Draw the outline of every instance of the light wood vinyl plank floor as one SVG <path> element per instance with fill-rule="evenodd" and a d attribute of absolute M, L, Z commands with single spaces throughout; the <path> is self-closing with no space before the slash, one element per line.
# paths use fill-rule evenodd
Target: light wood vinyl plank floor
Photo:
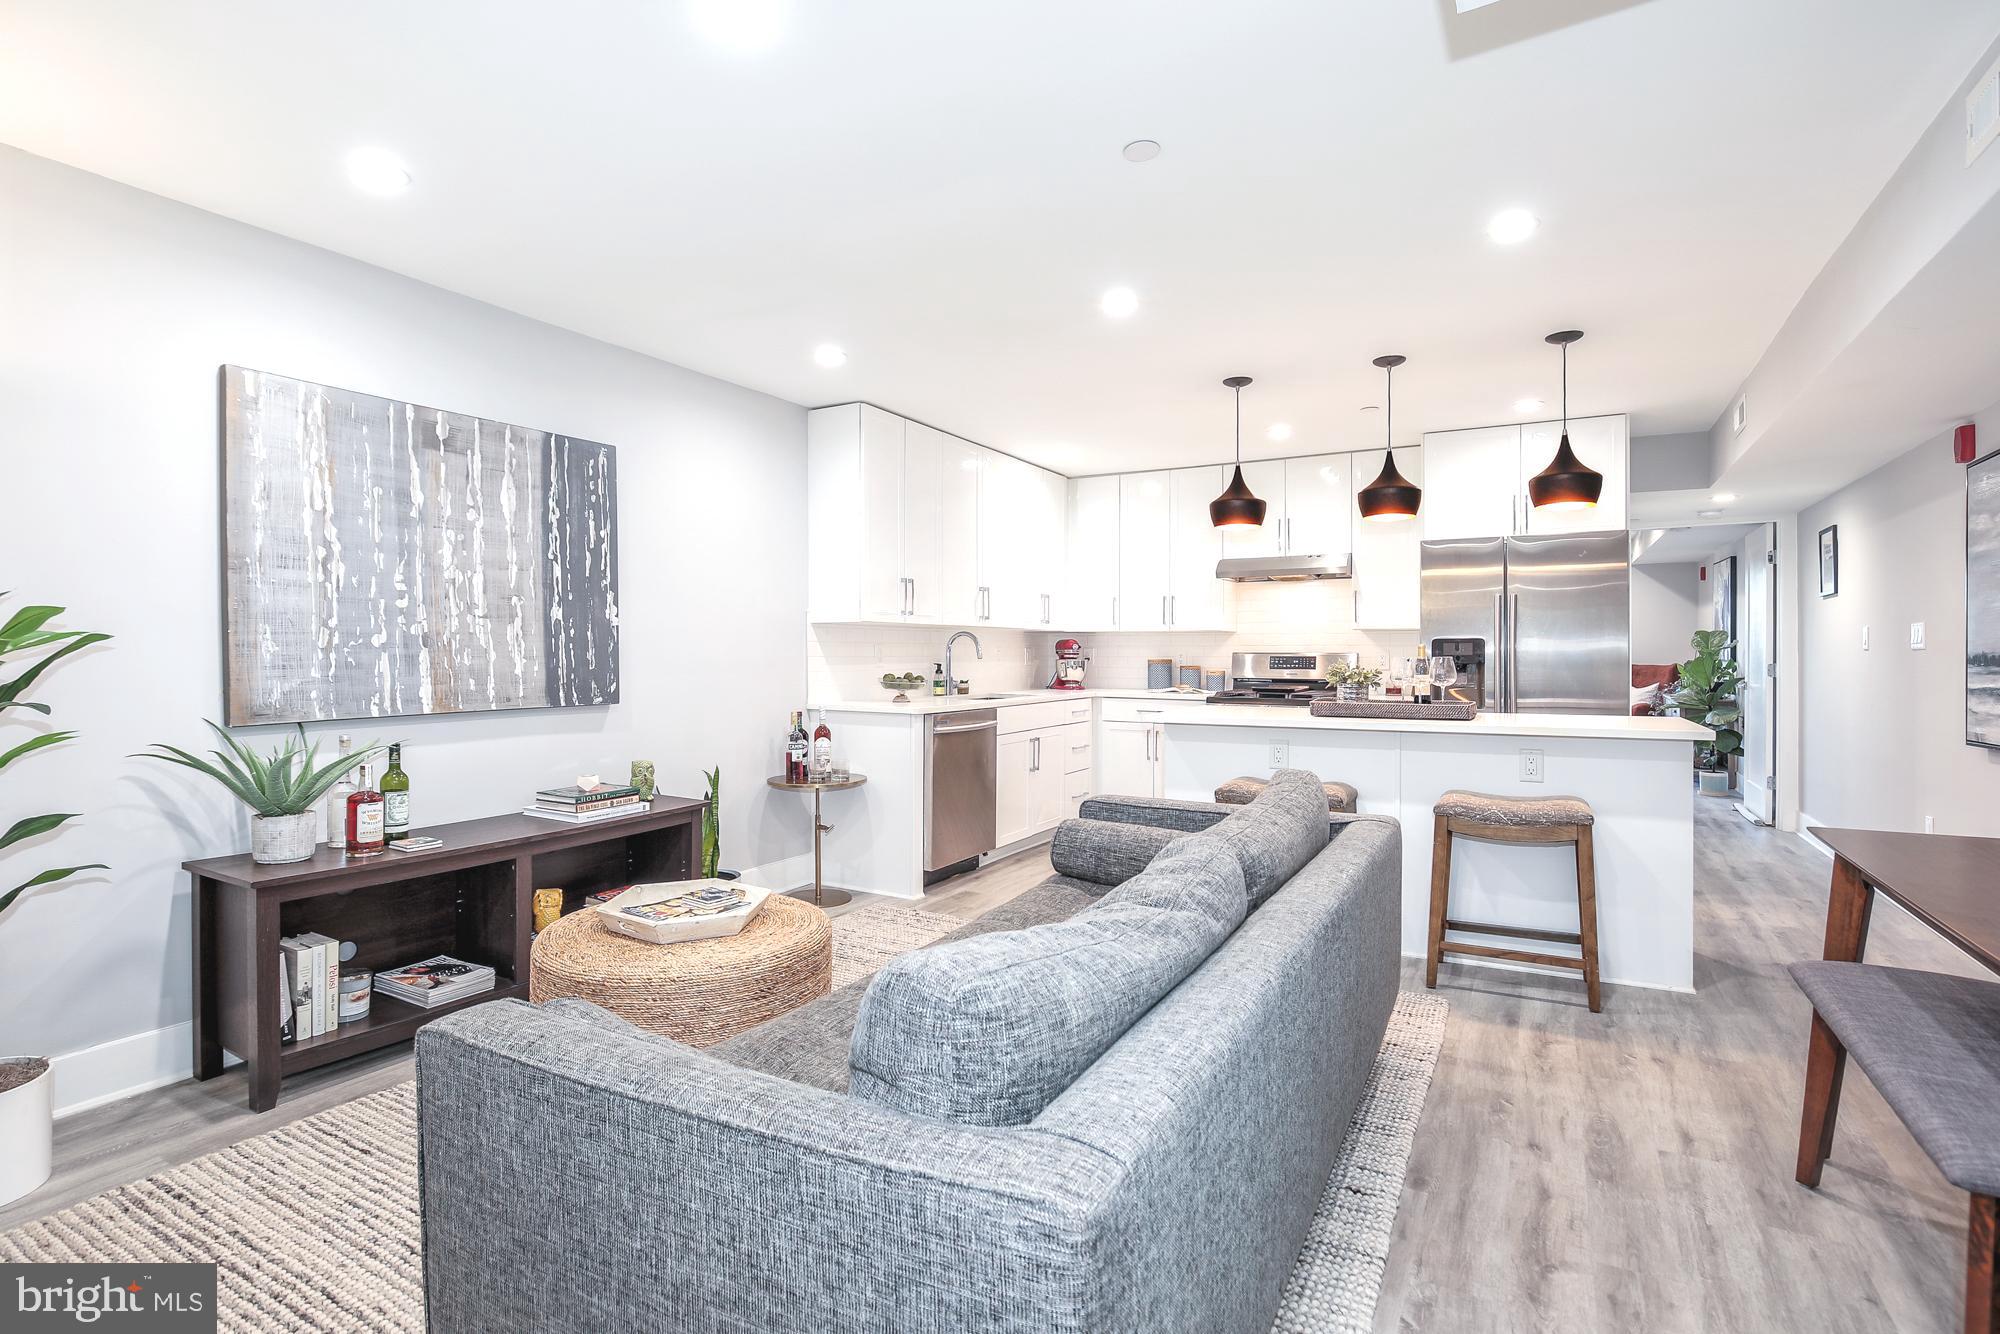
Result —
<path fill-rule="evenodd" d="M 1830 862 L 1793 836 L 1750 827 L 1723 801 L 1697 800 L 1696 995 L 1607 987 L 1604 1013 L 1589 1014 L 1577 983 L 1447 963 L 1439 987 L 1453 1008 L 1406 1183 L 1376 1322 L 1377 1331 L 1657 1330 L 1662 1331 L 1944 1331 L 1958 1327 L 1966 1197 L 1944 1183 L 1859 1072 L 1851 1069 L 1835 1150 L 1818 1193 L 1791 1181 L 1809 1010 L 1783 966 L 1819 954 Z M 259 1117 L 246 1110 L 242 1072 L 156 1091 L 58 1122 L 56 1178 L 0 1215 L 0 1229 L 411 1076 L 408 1051 L 397 1049 L 288 1079 L 279 1108 Z M 1020 854 L 933 889 L 921 906 L 968 920 L 1033 885 L 1049 872 L 1045 849 Z M 1886 902 L 1874 914 L 1871 961 L 1979 976 L 1978 967 Z M 1404 961 L 1404 986 L 1422 987 L 1421 961 Z"/>

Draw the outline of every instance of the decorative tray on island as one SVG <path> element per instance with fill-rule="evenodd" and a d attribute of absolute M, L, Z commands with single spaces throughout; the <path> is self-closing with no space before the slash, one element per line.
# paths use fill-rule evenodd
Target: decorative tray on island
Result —
<path fill-rule="evenodd" d="M 634 885 L 596 908 L 601 926 L 616 933 L 644 941 L 663 944 L 721 938 L 738 934 L 758 915 L 772 891 L 718 878 Z"/>
<path fill-rule="evenodd" d="M 1348 701 L 1321 699 L 1312 701 L 1309 707 L 1311 716 L 1338 718 L 1419 719 L 1441 721 L 1470 721 L 1477 716 L 1478 706 L 1470 701 L 1447 699 L 1426 704 L 1412 701 Z"/>

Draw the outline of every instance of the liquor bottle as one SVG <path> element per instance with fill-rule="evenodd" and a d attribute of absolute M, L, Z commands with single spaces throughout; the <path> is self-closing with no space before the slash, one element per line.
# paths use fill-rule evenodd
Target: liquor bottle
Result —
<path fill-rule="evenodd" d="M 826 712 L 823 707 L 819 712 L 819 721 L 812 738 L 811 766 L 813 782 L 825 782 L 830 778 L 832 770 L 832 753 L 831 732 L 826 720 Z"/>
<path fill-rule="evenodd" d="M 394 842 L 407 838 L 410 833 L 410 782 L 400 763 L 401 750 L 400 743 L 392 743 L 388 750 L 388 766 L 381 779 L 380 786 L 384 807 L 384 832 L 386 841 Z"/>
<path fill-rule="evenodd" d="M 807 735 L 802 725 L 803 711 L 793 711 L 791 715 L 791 727 L 786 750 L 786 781 L 792 783 L 804 783 L 809 781 L 809 745 Z"/>
<path fill-rule="evenodd" d="M 347 797 L 355 790 L 350 774 L 345 774 L 329 789 L 326 798 L 326 845 L 334 851 L 344 850 L 346 841 Z M 338 753 L 343 759 L 351 754 L 351 741 L 349 735 L 338 736 Z"/>
<path fill-rule="evenodd" d="M 383 797 L 371 785 L 369 766 L 363 764 L 359 770 L 356 788 L 348 795 L 345 831 L 345 847 L 349 856 L 365 856 L 381 853 L 385 847 Z"/>

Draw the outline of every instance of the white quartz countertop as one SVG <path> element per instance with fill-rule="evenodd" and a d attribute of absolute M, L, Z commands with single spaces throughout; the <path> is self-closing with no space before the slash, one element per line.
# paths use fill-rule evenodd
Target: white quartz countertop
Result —
<path fill-rule="evenodd" d="M 1041 690 L 998 692 L 975 692 L 968 695 L 939 697 L 931 695 L 928 684 L 909 691 L 909 703 L 897 704 L 891 691 L 884 689 L 879 692 L 879 698 L 817 702 L 810 706 L 809 713 L 824 707 L 829 713 L 865 713 L 925 715 L 1094 698 L 1159 699 L 1201 703 L 1207 699 L 1207 692 L 1121 688 L 1088 688 L 1081 690 Z"/>
<path fill-rule="evenodd" d="M 1683 718 L 1602 715 L 1482 713 L 1470 721 L 1440 720 L 1312 717 L 1305 708 L 1251 704 L 1205 704 L 1206 693 L 1118 688 L 1088 688 L 1078 691 L 993 692 L 999 697 L 983 698 L 979 695 L 937 697 L 913 692 L 908 704 L 895 704 L 885 689 L 879 699 L 828 702 L 812 706 L 833 713 L 901 714 L 919 716 L 1094 698 L 1165 700 L 1203 705 L 1181 709 L 1161 720 L 1172 726 L 1214 726 L 1401 733 L 1437 733 L 1475 736 L 1603 739 L 1691 743 L 1710 739 L 1711 731 Z"/>

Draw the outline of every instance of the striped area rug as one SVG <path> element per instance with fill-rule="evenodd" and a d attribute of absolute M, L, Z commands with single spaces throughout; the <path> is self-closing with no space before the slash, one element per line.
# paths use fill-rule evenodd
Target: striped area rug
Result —
<path fill-rule="evenodd" d="M 424 1330 L 413 1082 L 361 1098 L 67 1208 L 0 1236 L 0 1261 L 216 1261 L 221 1329 L 237 1334 L 283 1331 L 420 1331 Z M 1429 993 L 1403 993 L 1284 1296 L 1273 1334 L 1360 1334 L 1370 1328 L 1415 1131 L 1445 1032 L 1447 1003 Z M 905 950 L 926 944 L 960 925 L 956 919 L 923 910 L 878 905 L 835 918 L 835 983 L 857 980 Z"/>

